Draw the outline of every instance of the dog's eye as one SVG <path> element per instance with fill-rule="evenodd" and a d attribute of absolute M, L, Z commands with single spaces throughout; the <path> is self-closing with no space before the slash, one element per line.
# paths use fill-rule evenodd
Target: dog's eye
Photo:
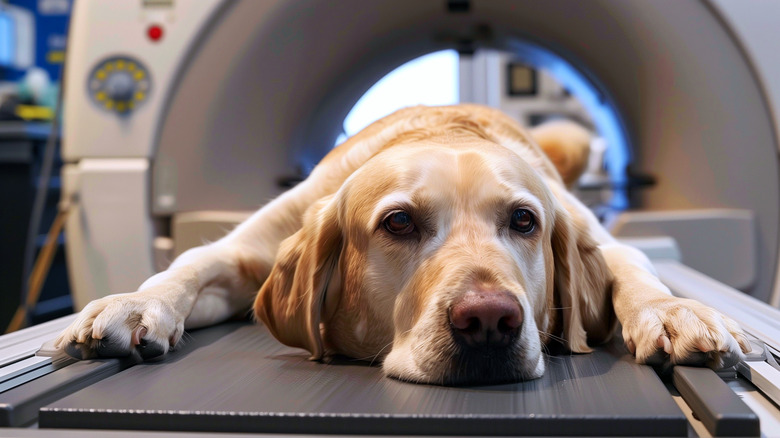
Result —
<path fill-rule="evenodd" d="M 397 235 L 406 235 L 411 233 L 415 230 L 415 226 L 411 216 L 407 213 L 403 211 L 396 211 L 386 217 L 383 223 L 386 230 Z"/>
<path fill-rule="evenodd" d="M 525 234 L 529 233 L 534 230 L 535 226 L 535 220 L 533 214 L 529 210 L 525 209 L 516 209 L 512 214 L 510 224 L 510 228 L 521 233 Z"/>

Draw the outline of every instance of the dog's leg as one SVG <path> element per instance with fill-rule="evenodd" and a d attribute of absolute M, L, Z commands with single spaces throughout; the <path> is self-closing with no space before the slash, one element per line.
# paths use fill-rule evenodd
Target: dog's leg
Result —
<path fill-rule="evenodd" d="M 136 350 L 144 359 L 164 354 L 179 341 L 185 328 L 205 326 L 223 321 L 239 312 L 248 310 L 258 289 L 269 273 L 280 242 L 299 228 L 302 213 L 311 202 L 321 196 L 322 186 L 308 180 L 284 194 L 256 213 L 224 238 L 214 243 L 186 251 L 165 271 L 155 275 L 142 284 L 136 292 L 108 296 L 91 302 L 83 309 L 78 317 L 56 340 L 58 347 L 67 349 L 72 355 L 84 357 L 101 356 L 125 356 Z"/>
<path fill-rule="evenodd" d="M 696 301 L 673 297 L 666 286 L 661 283 L 644 254 L 634 248 L 616 243 L 602 245 L 602 252 L 614 276 L 612 289 L 614 310 L 623 327 L 623 337 L 628 347 L 636 356 L 638 362 L 658 365 L 671 364 L 703 364 L 716 369 L 733 365 L 744 357 L 743 352 L 748 352 L 751 348 L 737 323 L 713 309 Z"/>
<path fill-rule="evenodd" d="M 623 338 L 630 351 L 635 354 L 637 362 L 657 365 L 676 364 L 703 364 L 715 369 L 732 366 L 745 357 L 742 353 L 750 350 L 748 342 L 737 323 L 713 309 L 696 301 L 673 297 L 668 289 L 657 277 L 651 264 L 644 254 L 634 248 L 613 242 L 601 246 L 601 250 L 614 277 L 612 289 L 613 305 L 617 316 L 622 325 Z"/>
<path fill-rule="evenodd" d="M 674 297 L 669 290 L 658 278 L 650 261 L 641 251 L 618 242 L 600 225 L 593 213 L 571 195 L 567 194 L 567 201 L 578 206 L 579 213 L 586 219 L 590 234 L 596 241 L 613 278 L 611 290 L 613 307 L 618 320 L 622 325 L 623 338 L 630 351 L 635 354 L 637 362 L 661 365 L 672 364 L 702 364 L 716 369 L 733 365 L 744 357 L 743 353 L 750 350 L 749 344 L 737 323 L 713 309 L 696 301 Z"/>
<path fill-rule="evenodd" d="M 135 349 L 145 358 L 154 357 L 163 354 L 180 339 L 185 327 L 185 322 L 202 296 L 213 305 L 215 310 L 208 316 L 211 321 L 205 321 L 203 315 L 198 315 L 197 322 L 202 325 L 225 319 L 244 301 L 246 306 L 252 300 L 241 297 L 250 295 L 254 285 L 250 278 L 243 278 L 236 267 L 238 263 L 235 257 L 225 245 L 213 244 L 193 249 L 181 255 L 169 269 L 154 276 L 142 284 L 137 292 L 124 294 L 111 295 L 91 302 L 83 309 L 76 320 L 60 336 L 57 341 L 58 346 L 66 348 L 71 354 L 83 357 L 100 356 L 125 356 Z M 204 296 L 200 295 L 207 290 L 212 292 Z"/>
<path fill-rule="evenodd" d="M 76 320 L 57 338 L 57 346 L 69 349 L 73 355 L 89 356 L 123 356 L 137 350 L 144 358 L 163 354 L 181 338 L 184 328 L 204 326 L 220 322 L 241 311 L 249 310 L 257 291 L 270 273 L 280 243 L 300 229 L 303 214 L 308 207 L 317 200 L 336 191 L 350 174 L 378 151 L 386 140 L 405 126 L 392 120 L 402 120 L 405 113 L 399 112 L 397 116 L 375 123 L 330 152 L 304 181 L 265 206 L 224 238 L 212 244 L 187 251 L 175 260 L 169 269 L 152 277 L 141 285 L 137 292 L 109 296 L 94 301 L 86 306 Z"/>

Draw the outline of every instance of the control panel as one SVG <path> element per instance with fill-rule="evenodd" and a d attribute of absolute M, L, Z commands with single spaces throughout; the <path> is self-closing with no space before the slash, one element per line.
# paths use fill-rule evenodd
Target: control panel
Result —
<path fill-rule="evenodd" d="M 101 109 L 121 115 L 127 115 L 148 99 L 151 88 L 151 79 L 147 68 L 138 60 L 130 57 L 122 56 L 114 56 L 99 62 L 92 70 L 89 76 L 87 89 L 91 99 Z"/>

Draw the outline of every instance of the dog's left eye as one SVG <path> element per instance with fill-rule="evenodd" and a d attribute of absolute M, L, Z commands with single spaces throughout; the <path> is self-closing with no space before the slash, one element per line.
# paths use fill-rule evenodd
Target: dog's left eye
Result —
<path fill-rule="evenodd" d="M 534 230 L 536 224 L 534 216 L 532 212 L 526 209 L 516 209 L 512 214 L 510 224 L 510 228 L 521 233 L 525 234 L 529 233 Z"/>
<path fill-rule="evenodd" d="M 415 231 L 415 226 L 411 216 L 407 213 L 403 211 L 396 211 L 386 217 L 383 222 L 385 229 L 391 233 L 397 235 L 406 235 Z"/>

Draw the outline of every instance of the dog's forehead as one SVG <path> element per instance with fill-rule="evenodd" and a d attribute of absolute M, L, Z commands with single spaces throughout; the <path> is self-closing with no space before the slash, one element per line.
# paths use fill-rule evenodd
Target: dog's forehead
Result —
<path fill-rule="evenodd" d="M 388 177 L 396 176 L 395 183 L 399 185 L 434 184 L 440 182 L 451 188 L 454 182 L 461 191 L 473 188 L 476 183 L 498 184 L 504 186 L 532 186 L 541 183 L 537 173 L 529 163 L 518 154 L 500 145 L 484 140 L 474 140 L 469 142 L 449 143 L 445 144 L 426 142 L 402 145 L 386 150 L 376 156 L 369 164 L 379 172 L 388 167 L 394 171 Z"/>
<path fill-rule="evenodd" d="M 406 199 L 424 199 L 430 202 L 439 202 L 452 205 L 454 201 L 474 204 L 512 198 L 519 192 L 526 193 L 537 198 L 543 203 L 549 198 L 548 190 L 539 174 L 525 159 L 509 149 L 488 141 L 470 142 L 464 143 L 450 143 L 444 144 L 429 142 L 413 143 L 395 146 L 381 152 L 370 160 L 350 178 L 348 196 L 353 215 L 362 209 L 365 213 L 374 208 L 379 201 L 402 193 Z"/>

